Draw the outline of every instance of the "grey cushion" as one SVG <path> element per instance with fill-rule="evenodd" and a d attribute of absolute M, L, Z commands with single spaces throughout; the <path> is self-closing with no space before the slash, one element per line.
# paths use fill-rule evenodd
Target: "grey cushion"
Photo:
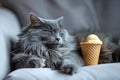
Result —
<path fill-rule="evenodd" d="M 6 80 L 120 80 L 120 63 L 115 63 L 113 64 L 105 64 L 93 66 L 89 66 L 80 68 L 78 73 L 73 75 L 70 75 L 62 74 L 57 71 L 52 70 L 47 68 L 41 69 L 43 68 L 33 69 L 20 69 L 13 72 L 9 74 Z"/>
<path fill-rule="evenodd" d="M 18 39 L 18 37 L 17 36 L 20 31 L 20 27 L 19 29 L 20 26 L 16 17 L 12 12 L 6 9 L 2 8 L 0 8 L 0 60 L 1 58 L 0 63 L 0 80 L 4 80 L 2 79 L 7 75 L 10 70 L 10 64 L 9 59 L 10 61 L 10 55 L 9 57 L 10 53 L 9 55 L 10 48 L 11 44 L 10 46 L 10 41 L 12 41 L 16 42 Z"/>
<path fill-rule="evenodd" d="M 4 4 L 4 6 L 12 10 L 16 13 L 19 18 L 21 22 L 22 26 L 26 26 L 28 24 L 29 18 L 29 12 L 34 12 L 41 17 L 46 18 L 51 18 L 49 19 L 56 18 L 57 18 L 61 16 L 64 16 L 65 20 L 64 19 L 65 27 L 69 30 L 79 30 L 82 28 L 86 29 L 90 28 L 91 29 L 93 28 L 98 29 L 99 26 L 101 28 L 103 32 L 110 33 L 110 34 L 115 36 L 119 35 L 119 29 L 120 31 L 119 25 L 120 17 L 119 13 L 120 14 L 119 8 L 120 10 L 120 0 L 61 0 L 28 0 L 30 1 L 24 0 L 2 0 L 2 1 Z"/>

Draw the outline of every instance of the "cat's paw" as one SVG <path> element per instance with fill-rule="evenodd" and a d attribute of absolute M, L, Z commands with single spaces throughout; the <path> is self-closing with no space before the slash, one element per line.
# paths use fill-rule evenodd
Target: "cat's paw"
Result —
<path fill-rule="evenodd" d="M 73 63 L 64 63 L 60 66 L 60 70 L 62 73 L 71 74 L 71 75 L 77 73 L 78 69 L 78 66 Z"/>

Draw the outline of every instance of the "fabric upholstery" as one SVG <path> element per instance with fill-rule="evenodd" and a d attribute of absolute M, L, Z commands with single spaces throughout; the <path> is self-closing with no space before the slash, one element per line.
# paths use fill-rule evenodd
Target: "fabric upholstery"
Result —
<path fill-rule="evenodd" d="M 0 80 L 4 80 L 2 79 L 7 75 L 10 70 L 10 53 L 9 53 L 11 45 L 10 46 L 10 41 L 15 42 L 18 40 L 17 34 L 20 32 L 20 26 L 16 17 L 12 12 L 6 9 L 2 8 L 0 8 Z"/>
<path fill-rule="evenodd" d="M 41 69 L 42 68 L 34 69 L 20 69 L 13 72 L 9 74 L 6 80 L 120 80 L 120 75 L 119 77 L 120 71 L 119 72 L 120 68 L 120 63 L 115 63 L 113 64 L 105 64 L 93 66 L 89 66 L 80 68 L 78 73 L 73 75 L 69 75 L 58 73 L 60 72 L 54 71 L 52 70 L 47 68 Z"/>

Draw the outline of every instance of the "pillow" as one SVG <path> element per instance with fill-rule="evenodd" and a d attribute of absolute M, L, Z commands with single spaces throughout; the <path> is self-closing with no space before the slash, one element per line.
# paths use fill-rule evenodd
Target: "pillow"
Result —
<path fill-rule="evenodd" d="M 31 69 L 33 68 L 25 69 L 19 69 L 10 73 L 6 78 L 6 80 L 120 80 L 120 63 L 113 63 L 109 64 L 104 64 L 92 66 L 87 66 L 79 68 L 79 72 L 76 74 L 72 75 L 64 74 L 54 70 L 52 70 L 48 68 L 37 68 Z"/>

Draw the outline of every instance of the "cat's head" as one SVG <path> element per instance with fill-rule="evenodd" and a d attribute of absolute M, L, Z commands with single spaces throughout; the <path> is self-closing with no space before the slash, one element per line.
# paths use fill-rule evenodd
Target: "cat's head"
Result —
<path fill-rule="evenodd" d="M 31 45 L 31 44 L 39 46 L 39 44 L 43 44 L 49 48 L 52 48 L 60 46 L 62 44 L 64 44 L 65 37 L 66 39 L 68 34 L 67 32 L 64 28 L 63 30 L 63 17 L 59 17 L 61 18 L 50 20 L 52 19 L 44 19 L 39 17 L 32 13 L 30 15 L 30 25 L 24 28 L 21 33 L 20 35 L 22 43 L 23 42 L 24 42 L 23 45 L 25 45 L 25 48 L 29 46 L 33 47 Z"/>

